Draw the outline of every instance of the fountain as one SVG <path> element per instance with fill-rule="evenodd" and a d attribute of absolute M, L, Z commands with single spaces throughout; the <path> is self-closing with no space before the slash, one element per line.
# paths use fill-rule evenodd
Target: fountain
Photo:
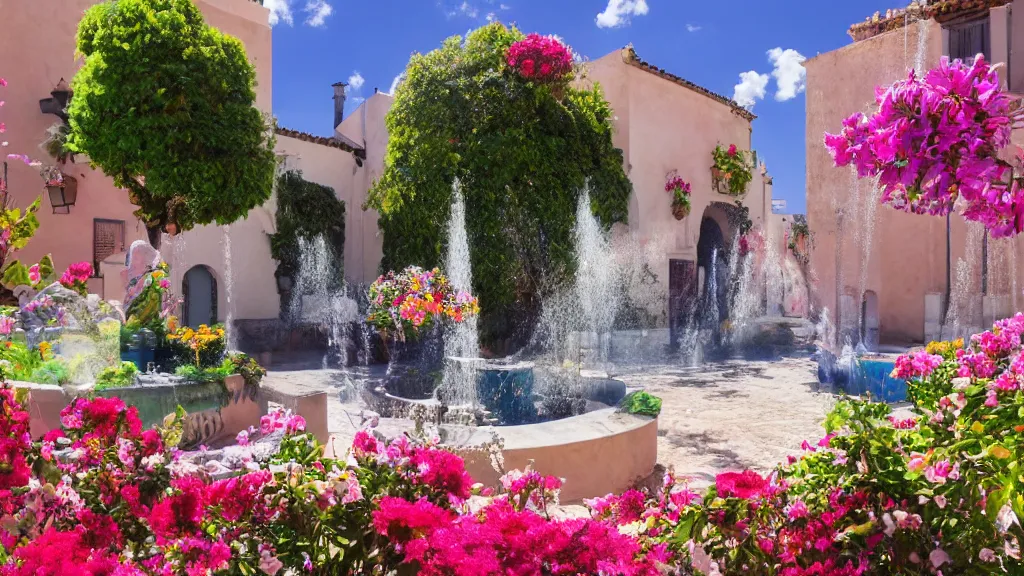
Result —
<path fill-rule="evenodd" d="M 353 336 L 353 326 L 359 316 L 356 301 L 347 296 L 334 251 L 321 234 L 314 239 L 299 238 L 299 268 L 289 308 L 291 322 L 298 324 L 315 326 L 327 335 L 327 350 L 322 361 L 323 370 L 333 365 L 352 366 L 356 359 L 356 348 Z"/>

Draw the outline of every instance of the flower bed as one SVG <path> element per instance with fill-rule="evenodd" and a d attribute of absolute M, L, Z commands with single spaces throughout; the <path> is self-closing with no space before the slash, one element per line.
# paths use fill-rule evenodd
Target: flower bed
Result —
<path fill-rule="evenodd" d="M 349 459 L 327 459 L 300 419 L 281 412 L 261 421 L 260 433 L 286 432 L 280 451 L 267 460 L 252 460 L 237 476 L 214 480 L 173 451 L 181 432 L 181 418 L 171 419 L 163 430 L 143 430 L 136 411 L 115 399 L 79 400 L 62 413 L 63 428 L 33 445 L 27 435 L 29 416 L 8 386 L 0 391 L 0 575 L 56 574 L 70 558 L 83 574 L 154 574 L 237 573 L 385 574 L 395 571 L 433 575 L 524 574 L 707 574 L 755 576 L 962 575 L 1022 572 L 1020 516 L 1024 511 L 1020 472 L 1024 403 L 1024 313 L 972 338 L 969 348 L 941 347 L 942 355 L 921 351 L 898 358 L 893 375 L 906 379 L 916 413 L 912 418 L 895 418 L 887 405 L 842 400 L 827 418 L 825 438 L 803 444 L 804 453 L 766 475 L 751 471 L 722 473 L 703 495 L 669 472 L 661 491 L 649 495 L 636 490 L 589 501 L 590 518 L 564 519 L 552 513 L 562 481 L 529 470 L 505 473 L 495 494 L 472 483 L 461 458 L 430 442 L 404 436 L 388 442 L 368 430 L 357 432 Z"/>

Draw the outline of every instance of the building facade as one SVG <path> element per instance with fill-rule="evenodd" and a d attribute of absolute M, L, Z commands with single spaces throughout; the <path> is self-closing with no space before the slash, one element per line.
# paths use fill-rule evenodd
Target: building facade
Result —
<path fill-rule="evenodd" d="M 854 43 L 807 60 L 806 121 L 807 194 L 808 221 L 812 235 L 813 297 L 818 308 L 827 309 L 844 336 L 852 342 L 910 344 L 951 337 L 978 330 L 1022 308 L 1021 290 L 1024 286 L 1024 266 L 1016 265 L 1024 239 L 989 239 L 980 223 L 967 223 L 956 213 L 947 219 L 900 212 L 878 203 L 879 191 L 868 179 L 858 180 L 852 168 L 837 169 L 823 144 L 824 132 L 839 133 L 842 120 L 857 111 L 868 112 L 875 109 L 875 88 L 905 79 L 909 70 L 926 71 L 937 66 L 943 56 L 966 59 L 982 52 L 989 61 L 1005 64 L 999 72 L 1004 87 L 1015 94 L 1024 94 L 1024 0 L 954 1 L 940 2 L 914 2 L 905 9 L 873 16 L 849 29 Z M 1024 142 L 1024 135 L 1017 131 L 1013 142 Z"/>
<path fill-rule="evenodd" d="M 184 304 L 192 317 L 221 322 L 230 319 L 245 332 L 245 324 L 273 325 L 283 305 L 275 274 L 277 263 L 271 258 L 269 236 L 275 232 L 275 198 L 252 211 L 247 218 L 227 227 L 204 226 L 164 240 L 161 247 L 163 259 L 172 265 L 172 290 L 190 301 Z M 111 300 L 123 299 L 125 252 L 133 241 L 147 239 L 145 227 L 135 217 L 126 192 L 116 188 L 108 177 L 88 166 L 87 158 L 61 167 L 78 181 L 78 198 L 67 213 L 57 214 L 49 209 L 38 171 L 16 162 L 9 165 L 8 180 L 13 206 L 25 207 L 42 194 L 44 198 L 38 233 L 17 257 L 32 262 L 49 253 L 58 271 L 79 260 L 93 262 L 97 273 L 89 283 L 89 290 Z M 62 80 L 69 84 L 80 63 L 74 59 L 76 27 L 84 11 L 100 0 L 38 0 L 0 3 L 0 21 L 5 22 L 5 34 L 0 35 L 0 53 L 22 56 L 5 60 L 0 75 L 8 80 L 2 113 L 7 126 L 5 153 L 21 153 L 52 163 L 40 146 L 58 117 L 41 112 L 40 104 Z M 382 138 L 372 130 L 353 139 L 319 137 L 278 127 L 276 149 L 286 169 L 302 170 L 305 179 L 329 186 L 346 205 L 348 238 L 345 246 L 346 278 L 355 284 L 373 281 L 381 254 L 374 212 L 361 210 L 373 173 L 379 173 L 383 160 Z M 241 40 L 257 72 L 256 105 L 269 114 L 272 110 L 272 37 L 268 9 L 250 0 L 194 0 L 209 24 Z M 372 97 L 356 115 L 368 117 L 372 125 L 384 129 L 381 101 L 387 96 Z M 331 108 L 325 105 L 325 124 L 332 134 L 340 122 L 331 123 Z M 343 105 L 344 86 L 340 84 L 340 97 Z"/>

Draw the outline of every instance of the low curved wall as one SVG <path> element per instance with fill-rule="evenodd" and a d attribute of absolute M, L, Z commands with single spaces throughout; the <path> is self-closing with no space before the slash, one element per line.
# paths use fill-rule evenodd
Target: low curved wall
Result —
<path fill-rule="evenodd" d="M 613 407 L 565 419 L 530 425 L 480 429 L 445 427 L 450 434 L 444 443 L 454 448 L 466 461 L 467 470 L 475 480 L 489 486 L 498 486 L 499 474 L 491 467 L 489 455 L 483 452 L 457 448 L 482 444 L 490 439 L 489 430 L 496 431 L 504 440 L 504 470 L 525 469 L 532 461 L 533 469 L 543 474 L 566 479 L 561 492 L 561 503 L 576 503 L 584 499 L 622 492 L 652 473 L 657 461 L 657 419 L 615 412 Z"/>

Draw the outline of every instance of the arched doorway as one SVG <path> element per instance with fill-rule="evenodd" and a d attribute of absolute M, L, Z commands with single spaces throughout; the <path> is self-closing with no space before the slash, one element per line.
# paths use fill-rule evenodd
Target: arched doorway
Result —
<path fill-rule="evenodd" d="M 183 279 L 182 289 L 183 297 L 182 320 L 185 325 L 195 328 L 203 324 L 210 325 L 217 323 L 217 305 L 218 297 L 216 280 L 209 268 L 203 265 L 197 265 L 187 271 Z"/>
<path fill-rule="evenodd" d="M 698 291 L 703 295 L 700 305 L 702 311 L 700 315 L 702 327 L 717 330 L 721 322 L 728 317 L 728 307 L 727 302 L 729 275 L 728 256 L 728 247 L 722 229 L 715 219 L 706 215 L 702 218 L 697 249 L 697 261 L 698 269 L 702 270 L 702 285 Z"/>

